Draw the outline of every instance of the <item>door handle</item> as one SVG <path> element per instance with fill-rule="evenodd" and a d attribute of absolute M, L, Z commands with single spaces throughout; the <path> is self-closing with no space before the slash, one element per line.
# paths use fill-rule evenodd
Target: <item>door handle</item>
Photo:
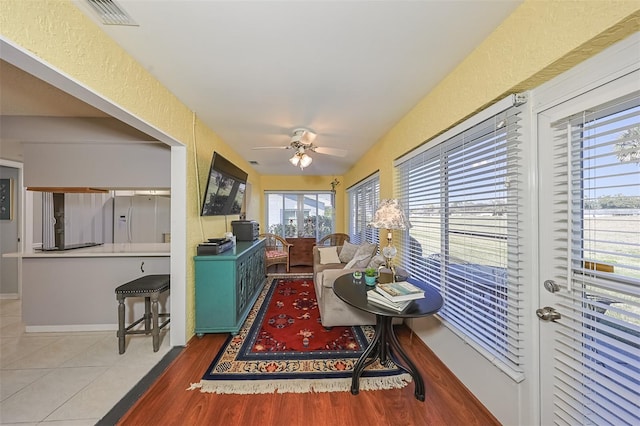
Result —
<path fill-rule="evenodd" d="M 536 310 L 536 314 L 538 318 L 544 321 L 549 321 L 554 322 L 562 317 L 561 316 L 554 308 L 550 307 L 544 307 Z"/>

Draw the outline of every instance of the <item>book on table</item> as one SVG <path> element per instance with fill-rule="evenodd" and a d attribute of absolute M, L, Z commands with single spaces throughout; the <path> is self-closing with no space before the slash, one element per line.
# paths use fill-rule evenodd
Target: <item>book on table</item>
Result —
<path fill-rule="evenodd" d="M 373 289 L 367 292 L 367 299 L 369 303 L 389 309 L 398 312 L 404 311 L 407 307 L 414 300 L 410 300 L 398 302 L 393 302 L 389 300 L 385 297 L 378 293 Z"/>
<path fill-rule="evenodd" d="M 398 302 L 417 299 L 424 298 L 424 290 L 406 281 L 399 281 L 401 282 L 381 283 L 376 285 L 375 290 L 389 300 L 394 302 Z"/>

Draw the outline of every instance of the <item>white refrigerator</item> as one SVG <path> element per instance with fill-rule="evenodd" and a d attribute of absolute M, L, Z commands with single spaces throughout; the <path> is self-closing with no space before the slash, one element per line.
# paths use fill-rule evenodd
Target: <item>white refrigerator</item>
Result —
<path fill-rule="evenodd" d="M 113 202 L 114 219 L 113 228 L 113 243 L 157 243 L 168 242 L 168 235 L 170 235 L 170 197 L 154 195 L 134 195 L 132 196 L 115 196 Z"/>

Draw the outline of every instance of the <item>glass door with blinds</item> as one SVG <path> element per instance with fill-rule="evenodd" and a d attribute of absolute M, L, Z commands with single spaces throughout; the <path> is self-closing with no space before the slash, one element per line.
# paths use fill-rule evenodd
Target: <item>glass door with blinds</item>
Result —
<path fill-rule="evenodd" d="M 541 424 L 640 425 L 640 118 L 640 75 L 637 71 L 545 111 L 538 116 L 540 183 L 539 193 L 540 257 L 540 305 L 537 310 L 539 319 Z"/>
<path fill-rule="evenodd" d="M 319 239 L 334 232 L 335 222 L 334 193 L 327 191 L 321 192 L 265 192 L 265 204 L 266 232 L 276 234 L 286 238 L 314 238 Z"/>

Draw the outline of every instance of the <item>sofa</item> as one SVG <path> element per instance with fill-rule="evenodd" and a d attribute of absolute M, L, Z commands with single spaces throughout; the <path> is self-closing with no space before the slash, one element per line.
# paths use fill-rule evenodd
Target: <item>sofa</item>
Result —
<path fill-rule="evenodd" d="M 333 291 L 333 283 L 340 276 L 350 274 L 357 270 L 361 271 L 369 267 L 378 268 L 386 259 L 377 253 L 378 245 L 369 243 L 355 244 L 344 242 L 343 246 L 313 247 L 313 275 L 316 294 L 321 317 L 321 322 L 324 327 L 364 325 L 372 325 L 376 323 L 375 315 L 364 312 L 347 304 L 337 297 Z"/>

